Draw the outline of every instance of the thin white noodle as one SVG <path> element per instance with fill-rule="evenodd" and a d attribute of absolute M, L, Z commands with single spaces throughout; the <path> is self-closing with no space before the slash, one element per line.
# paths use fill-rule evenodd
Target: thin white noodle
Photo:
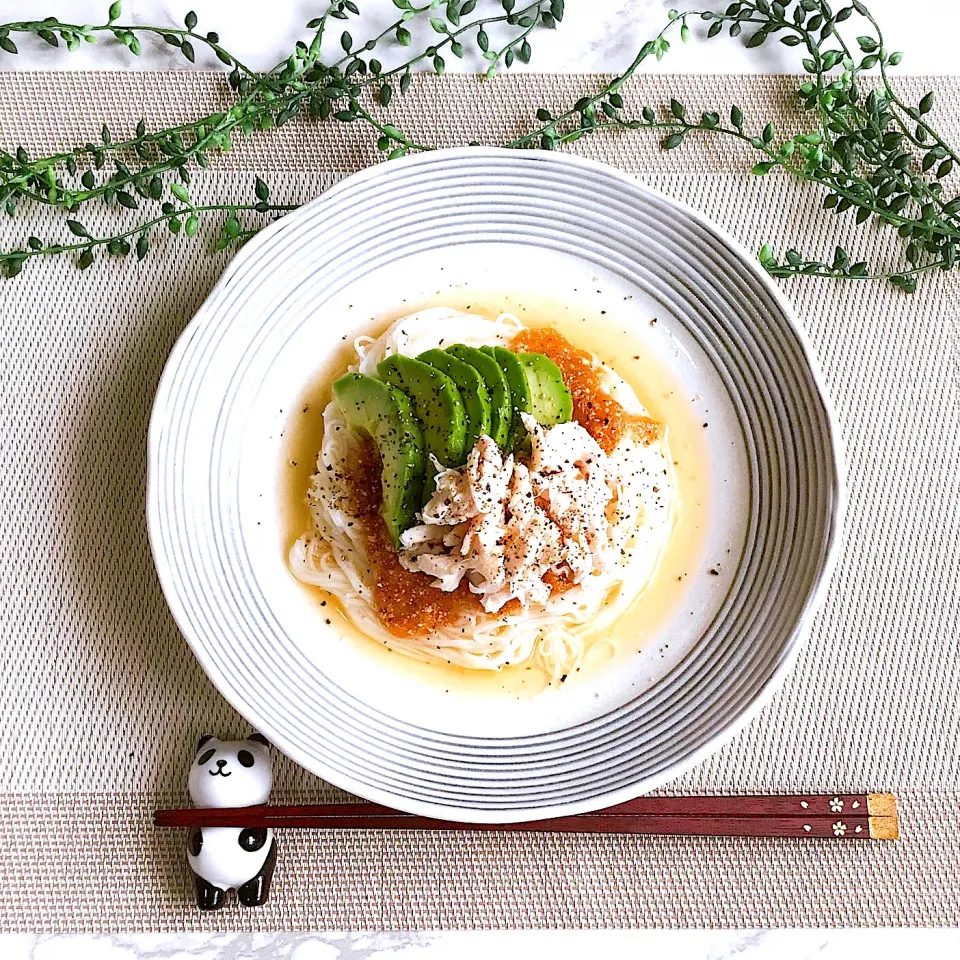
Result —
<path fill-rule="evenodd" d="M 289 565 L 297 579 L 323 588 L 337 598 L 350 621 L 363 633 L 416 660 L 431 662 L 444 661 L 464 668 L 492 670 L 532 660 L 544 670 L 550 684 L 558 684 L 579 667 L 584 657 L 586 639 L 611 625 L 654 577 L 672 522 L 672 496 L 659 497 L 667 512 L 654 523 L 642 489 L 621 491 L 621 501 L 633 506 L 626 516 L 621 509 L 611 523 L 623 547 L 624 560 L 616 570 L 590 577 L 534 609 L 497 615 L 467 613 L 457 625 L 440 628 L 429 639 L 398 637 L 387 630 L 376 616 L 371 586 L 365 582 L 365 545 L 362 529 L 342 507 L 348 495 L 343 478 L 357 439 L 346 426 L 337 405 L 331 402 L 324 411 L 323 441 L 308 497 L 314 525 L 290 548 Z M 459 341 L 474 345 L 506 343 L 524 327 L 514 315 L 504 313 L 493 320 L 439 308 L 396 321 L 380 338 L 358 337 L 354 344 L 359 360 L 349 368 L 370 371 L 382 357 L 398 352 L 417 354 L 431 347 Z M 672 462 L 665 440 L 649 447 L 626 439 L 609 456 L 623 465 L 622 476 L 635 475 L 638 458 L 646 458 L 647 471 L 654 471 L 667 492 L 673 489 Z M 635 412 L 644 412 L 629 387 L 606 367 L 619 398 L 630 400 Z M 449 319 L 457 317 L 456 340 L 449 339 Z"/>

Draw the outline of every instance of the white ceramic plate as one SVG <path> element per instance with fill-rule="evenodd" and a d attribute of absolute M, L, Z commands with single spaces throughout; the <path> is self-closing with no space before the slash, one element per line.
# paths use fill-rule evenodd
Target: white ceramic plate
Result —
<path fill-rule="evenodd" d="M 365 170 L 262 233 L 235 260 L 174 348 L 158 390 L 149 437 L 148 522 L 158 573 L 175 618 L 207 673 L 235 708 L 295 761 L 346 790 L 412 812 L 466 821 L 516 821 L 594 809 L 632 797 L 673 778 L 732 735 L 771 693 L 791 664 L 836 550 L 842 503 L 837 435 L 807 343 L 776 287 L 734 241 L 698 214 L 603 165 L 556 154 L 473 148 L 427 154 Z M 369 330 L 369 319 L 451 287 L 571 300 L 606 310 L 665 365 L 711 426 L 704 433 L 710 507 L 698 567 L 681 601 L 642 654 L 621 668 L 535 699 L 489 701 L 481 694 L 451 695 L 326 626 L 315 604 L 287 572 L 277 525 L 283 428 L 304 386 L 345 341 Z M 705 572 L 721 557 L 721 577 Z"/>

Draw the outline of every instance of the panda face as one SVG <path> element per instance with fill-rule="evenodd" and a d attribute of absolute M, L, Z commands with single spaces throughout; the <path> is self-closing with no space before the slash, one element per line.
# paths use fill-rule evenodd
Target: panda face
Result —
<path fill-rule="evenodd" d="M 272 772 L 269 747 L 260 735 L 254 734 L 250 739 L 239 741 L 221 741 L 213 737 L 202 737 L 191 765 L 188 781 L 190 797 L 196 805 L 207 807 L 240 807 L 267 803 L 272 783 Z"/>

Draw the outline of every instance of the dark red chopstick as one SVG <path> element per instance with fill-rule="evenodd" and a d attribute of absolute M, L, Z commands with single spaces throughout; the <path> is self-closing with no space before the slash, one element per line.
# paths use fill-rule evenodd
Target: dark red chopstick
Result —
<path fill-rule="evenodd" d="M 429 819 L 370 803 L 293 806 L 262 806 L 241 808 L 160 810 L 155 813 L 154 825 L 168 827 L 214 827 L 424 830 L 482 830 L 708 836 L 786 837 L 813 837 L 837 839 L 896 839 L 899 834 L 895 800 L 891 793 L 823 796 L 681 797 L 643 797 L 593 813 L 512 824 L 481 824 Z"/>

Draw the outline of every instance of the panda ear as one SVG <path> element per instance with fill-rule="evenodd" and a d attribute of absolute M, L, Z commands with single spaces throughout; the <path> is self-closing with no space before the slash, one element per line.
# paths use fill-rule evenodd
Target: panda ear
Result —
<path fill-rule="evenodd" d="M 208 742 L 213 739 L 213 735 L 206 734 L 206 735 L 201 736 L 197 745 L 197 752 Z"/>
<path fill-rule="evenodd" d="M 248 740 L 256 742 L 264 745 L 268 747 L 271 746 L 269 742 L 263 735 L 258 732 L 252 732 L 247 738 Z"/>

